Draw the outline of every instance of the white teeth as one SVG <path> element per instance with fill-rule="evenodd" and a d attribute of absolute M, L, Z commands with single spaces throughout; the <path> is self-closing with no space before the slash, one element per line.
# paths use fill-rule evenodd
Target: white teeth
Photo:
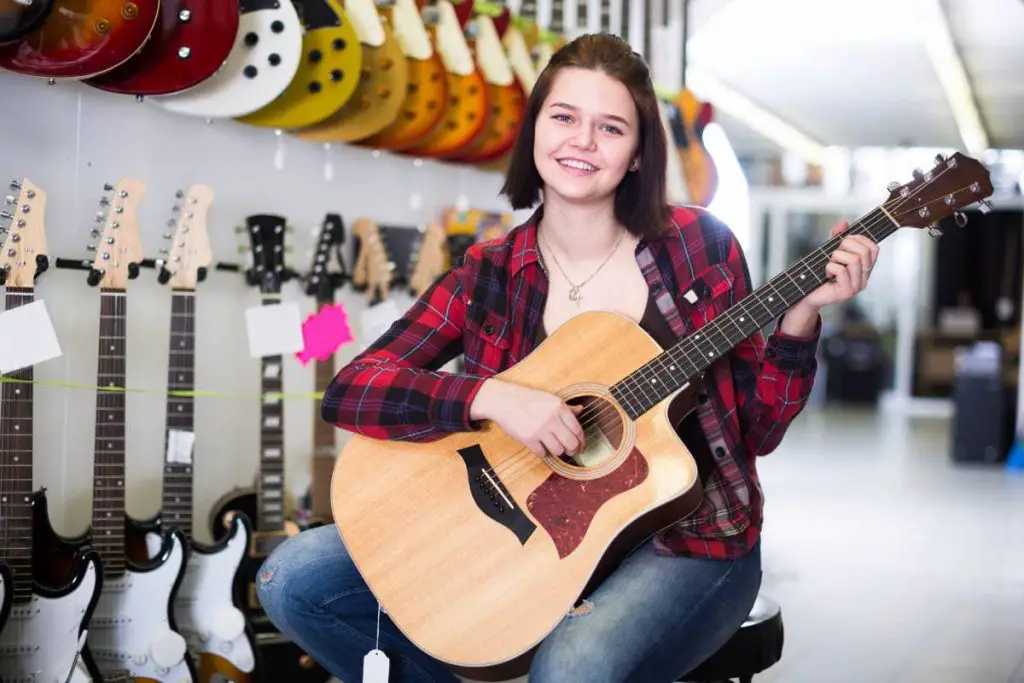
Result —
<path fill-rule="evenodd" d="M 564 159 L 559 162 L 564 166 L 586 171 L 593 171 L 597 169 L 595 167 L 585 162 L 573 159 Z"/>

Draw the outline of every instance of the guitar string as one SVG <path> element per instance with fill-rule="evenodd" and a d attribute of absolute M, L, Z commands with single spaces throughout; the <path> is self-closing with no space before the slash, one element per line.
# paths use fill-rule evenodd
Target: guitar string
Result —
<path fill-rule="evenodd" d="M 799 267 L 814 269 L 831 262 L 831 251 L 848 235 L 869 233 L 879 227 L 887 227 L 885 233 L 876 242 L 880 242 L 899 229 L 899 225 L 893 223 L 897 216 L 902 217 L 911 213 L 904 208 L 926 187 L 936 181 L 952 167 L 947 165 L 905 196 L 885 202 L 859 220 L 771 280 L 766 284 L 786 300 L 793 289 L 802 296 L 806 295 L 790 276 L 790 283 L 782 282 L 778 285 L 771 285 L 776 280 L 782 280 L 782 276 Z M 525 463 L 528 470 L 533 470 L 533 462 L 543 462 L 527 448 L 518 450 L 491 468 L 486 468 L 484 472 L 501 476 L 504 481 L 512 481 L 517 477 L 506 474 L 518 464 Z M 603 435 L 601 420 L 609 414 L 617 414 L 616 408 L 604 400 L 599 408 L 584 417 L 585 409 L 579 416 L 586 425 L 584 432 L 585 437 L 596 428 L 599 434 Z M 727 322 L 724 314 L 715 318 L 695 334 L 705 334 L 705 337 L 721 331 Z M 883 211 L 879 217 L 870 217 L 891 202 L 889 216 Z M 739 308 L 746 304 L 751 297 L 747 297 L 733 308 Z M 787 291 L 787 295 L 781 294 L 780 285 Z M 966 187 L 955 190 L 954 194 L 970 187 Z M 658 360 L 663 364 L 665 360 L 659 355 Z M 807 263 L 808 259 L 814 259 L 814 264 Z M 919 211 L 922 207 L 915 207 L 913 211 Z M 687 356 L 687 360 L 694 365 L 692 359 Z M 649 402 L 649 397 L 644 397 L 644 402 Z M 527 457 L 518 457 L 525 452 Z M 761 290 L 769 288 L 762 285 Z M 638 398 L 635 394 L 630 398 Z"/>

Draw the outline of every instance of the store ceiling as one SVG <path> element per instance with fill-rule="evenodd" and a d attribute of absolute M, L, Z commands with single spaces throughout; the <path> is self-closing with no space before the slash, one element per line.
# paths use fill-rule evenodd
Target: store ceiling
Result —
<path fill-rule="evenodd" d="M 688 46 L 690 62 L 822 144 L 852 146 L 907 145 L 964 149 L 953 114 L 922 38 L 921 25 L 907 0 L 691 0 L 693 34 Z M 1020 0 L 943 0 L 952 35 L 959 50 L 993 148 L 1024 148 L 1024 2 Z M 720 110 L 718 118 L 739 153 L 778 150 L 778 146 Z"/>

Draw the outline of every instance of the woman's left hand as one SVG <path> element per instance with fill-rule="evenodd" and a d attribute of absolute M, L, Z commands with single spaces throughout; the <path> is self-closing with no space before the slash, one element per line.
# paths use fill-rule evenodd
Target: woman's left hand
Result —
<path fill-rule="evenodd" d="M 843 239 L 825 267 L 825 271 L 829 279 L 822 285 L 802 299 L 797 305 L 818 310 L 825 306 L 847 300 L 867 287 L 871 269 L 875 266 L 880 247 L 866 235 L 849 235 Z M 832 229 L 831 236 L 836 236 L 848 227 L 848 222 L 841 222 Z"/>

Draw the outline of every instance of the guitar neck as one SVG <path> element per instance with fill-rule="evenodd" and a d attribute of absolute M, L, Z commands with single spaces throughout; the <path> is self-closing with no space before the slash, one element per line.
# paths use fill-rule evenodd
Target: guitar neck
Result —
<path fill-rule="evenodd" d="M 261 358 L 261 393 L 263 397 L 261 408 L 260 466 L 258 478 L 257 530 L 263 532 L 284 530 L 285 516 L 284 494 L 285 490 L 284 463 L 284 431 L 283 427 L 284 413 L 283 400 L 279 397 L 283 389 L 282 364 L 282 355 L 272 355 Z M 277 305 L 280 300 L 276 297 L 265 297 L 262 305 Z"/>
<path fill-rule="evenodd" d="M 126 294 L 124 290 L 102 289 L 101 294 L 97 382 L 98 387 L 96 401 L 92 543 L 102 559 L 105 578 L 121 576 L 125 568 L 125 394 L 122 389 L 125 385 L 126 321 Z M 108 390 L 104 387 L 114 387 L 118 389 Z"/>
<path fill-rule="evenodd" d="M 173 290 L 172 303 L 167 387 L 169 391 L 166 408 L 165 456 L 162 503 L 163 520 L 180 528 L 188 539 L 192 540 L 193 488 L 193 467 L 190 448 L 194 433 L 194 399 L 191 394 L 194 390 L 195 352 L 195 299 L 193 290 Z M 176 445 L 188 442 L 189 448 L 183 450 Z M 185 395 L 179 395 L 173 392 L 190 392 Z"/>
<path fill-rule="evenodd" d="M 29 367 L 9 373 L 5 377 L 20 381 L 3 383 L 0 392 L 0 403 L 3 407 L 3 413 L 0 417 L 0 481 L 6 501 L 0 508 L 0 555 L 7 564 L 12 574 L 14 601 L 22 604 L 32 598 L 32 539 L 33 434 L 33 368 Z M 32 303 L 34 299 L 34 290 L 30 288 L 8 288 L 6 292 L 5 308 L 9 310 Z"/>
<path fill-rule="evenodd" d="M 336 445 L 335 428 L 319 417 L 319 410 L 314 410 L 313 420 L 314 450 L 314 457 L 334 457 L 336 453 Z M 324 392 L 336 374 L 336 368 L 334 354 L 325 360 L 317 360 L 315 367 L 315 392 Z M 333 303 L 333 299 L 325 299 L 317 298 L 317 310 Z"/>
<path fill-rule="evenodd" d="M 895 232 L 898 227 L 881 208 L 877 208 L 798 262 L 731 307 L 697 332 L 686 337 L 611 387 L 612 394 L 634 420 L 677 391 L 740 343 L 776 319 L 802 298 L 825 282 L 825 266 L 843 237 L 849 234 L 863 234 L 878 243 Z"/>

